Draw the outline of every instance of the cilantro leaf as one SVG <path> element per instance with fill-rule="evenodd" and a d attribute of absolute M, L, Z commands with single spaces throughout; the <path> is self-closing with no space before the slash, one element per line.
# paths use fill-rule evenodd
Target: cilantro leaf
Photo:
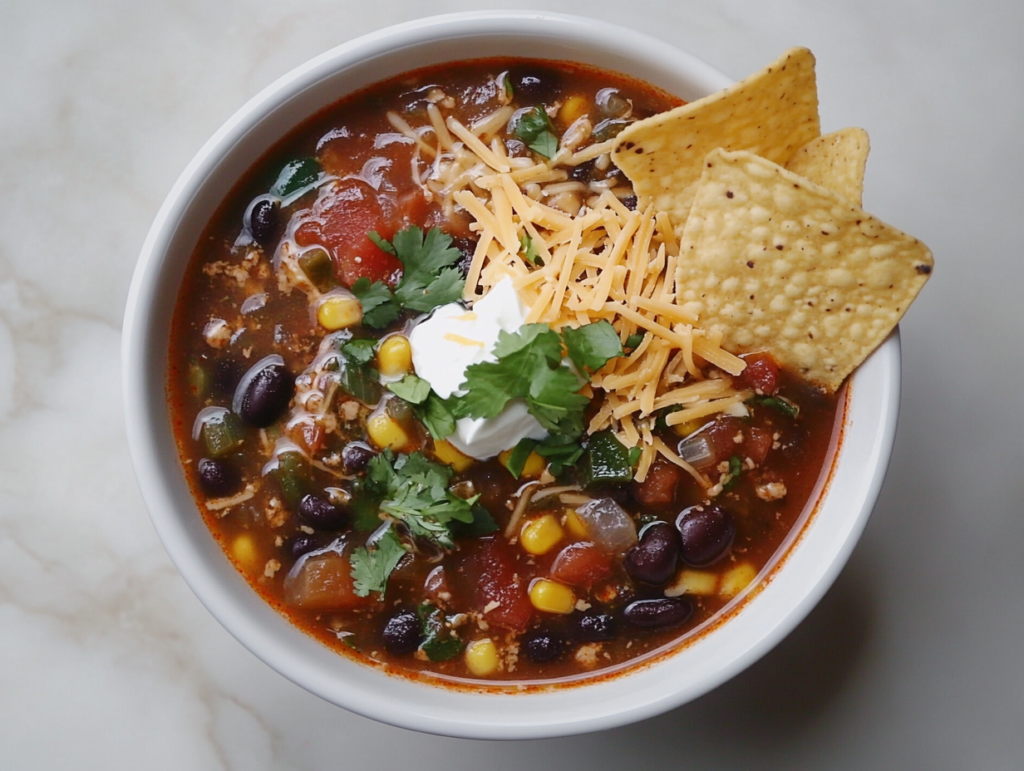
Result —
<path fill-rule="evenodd" d="M 341 355 L 341 365 L 339 383 L 341 389 L 365 404 L 370 405 L 376 404 L 380 399 L 382 393 L 379 372 L 369 364 L 374 358 L 375 340 L 362 338 L 342 343 L 339 348 Z"/>
<path fill-rule="evenodd" d="M 480 503 L 472 506 L 473 521 L 467 523 L 460 521 L 452 521 L 450 526 L 455 538 L 474 538 L 492 534 L 498 530 L 499 526 L 490 513 Z"/>
<path fill-rule="evenodd" d="M 725 481 L 723 485 L 723 489 L 730 490 L 734 487 L 743 469 L 743 464 L 741 460 L 738 456 L 732 455 L 729 460 L 729 469 Z"/>
<path fill-rule="evenodd" d="M 578 392 L 581 385 L 576 375 L 562 364 L 562 338 L 545 324 L 530 324 L 522 327 L 515 333 L 500 332 L 493 352 L 499 360 L 470 365 L 466 370 L 466 380 L 459 388 L 467 393 L 460 399 L 458 413 L 474 417 L 492 418 L 500 414 L 510 400 L 523 399 L 529 411 L 548 431 L 573 437 L 580 436 L 583 428 L 583 412 L 590 400 Z"/>
<path fill-rule="evenodd" d="M 587 370 L 595 371 L 601 368 L 611 359 L 623 355 L 623 349 L 617 334 L 611 324 L 606 319 L 597 322 L 583 325 L 578 328 L 565 327 L 562 332 L 568 354 L 580 372 L 586 376 Z"/>
<path fill-rule="evenodd" d="M 398 318 L 401 309 L 392 291 L 381 280 L 371 283 L 367 277 L 361 277 L 353 283 L 351 290 L 360 302 L 363 310 L 363 323 L 370 327 L 380 329 L 385 327 Z"/>
<path fill-rule="evenodd" d="M 437 228 L 431 228 L 425 236 L 419 227 L 412 226 L 397 232 L 392 243 L 397 257 L 403 264 L 403 274 L 395 289 L 395 296 L 404 308 L 424 312 L 461 298 L 465 278 L 453 267 L 461 258 L 461 251 L 451 246 L 452 238 Z"/>
<path fill-rule="evenodd" d="M 427 312 L 439 306 L 458 301 L 462 298 L 465 282 L 465 278 L 457 268 L 446 267 L 423 289 L 401 282 L 396 289 L 396 294 L 403 303 L 405 308 L 416 311 Z"/>
<path fill-rule="evenodd" d="M 642 342 L 645 335 L 640 333 L 636 333 L 628 336 L 624 344 L 624 348 L 631 351 L 637 348 Z"/>
<path fill-rule="evenodd" d="M 520 440 L 510 454 L 507 460 L 506 467 L 515 479 L 519 479 L 522 472 L 529 457 L 536 447 L 539 441 L 529 438 L 525 438 Z"/>
<path fill-rule="evenodd" d="M 426 401 L 432 391 L 429 382 L 413 374 L 407 374 L 401 380 L 388 384 L 387 388 L 405 401 L 413 405 L 421 405 Z"/>
<path fill-rule="evenodd" d="M 424 404 L 414 406 L 414 411 L 417 417 L 435 440 L 446 438 L 456 431 L 456 418 L 444 399 L 443 399 L 431 390 Z"/>
<path fill-rule="evenodd" d="M 464 642 L 456 635 L 443 611 L 430 603 L 422 603 L 417 609 L 417 615 L 420 621 L 424 640 L 419 647 L 426 654 L 428 659 L 433 662 L 449 660 L 459 654 L 464 648 Z"/>
<path fill-rule="evenodd" d="M 375 230 L 371 230 L 367 234 L 368 239 L 385 252 L 392 255 L 396 255 L 396 251 L 394 246 L 383 238 Z"/>
<path fill-rule="evenodd" d="M 551 158 L 558 152 L 558 140 L 554 133 L 555 129 L 545 109 L 541 106 L 535 106 L 521 114 L 515 128 L 515 133 L 520 140 L 533 150 L 544 157 Z"/>
<path fill-rule="evenodd" d="M 536 446 L 535 451 L 548 461 L 548 470 L 556 477 L 560 476 L 565 469 L 573 467 L 584 453 L 584 449 L 575 438 L 555 434 L 549 437 Z"/>
<path fill-rule="evenodd" d="M 520 250 L 519 255 L 527 262 L 532 265 L 542 267 L 544 263 L 539 254 L 531 237 L 526 233 L 520 234 Z"/>
<path fill-rule="evenodd" d="M 312 157 L 308 157 L 289 162 L 282 169 L 277 179 L 270 190 L 270 194 L 281 198 L 285 198 L 307 186 L 316 182 L 320 175 L 322 168 L 318 160 Z"/>
<path fill-rule="evenodd" d="M 406 552 L 394 531 L 389 528 L 372 546 L 355 548 L 350 557 L 352 577 L 356 596 L 365 597 L 372 591 L 383 595 L 389 576 Z"/>
<path fill-rule="evenodd" d="M 799 416 L 799 406 L 784 398 L 775 396 L 755 396 L 747 401 L 758 405 L 762 405 L 776 410 L 794 419 Z"/>

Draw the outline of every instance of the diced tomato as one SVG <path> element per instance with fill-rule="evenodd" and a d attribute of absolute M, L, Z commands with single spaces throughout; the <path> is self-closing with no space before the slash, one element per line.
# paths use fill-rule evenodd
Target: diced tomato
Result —
<path fill-rule="evenodd" d="M 288 430 L 289 437 L 311 454 L 315 453 L 322 448 L 325 437 L 325 433 L 323 428 L 320 424 L 310 421 L 304 421 L 291 426 Z"/>
<path fill-rule="evenodd" d="M 285 583 L 286 601 L 291 605 L 315 611 L 351 610 L 369 607 L 375 600 L 371 597 L 361 597 L 355 594 L 353 581 L 351 575 L 351 564 L 347 556 L 331 551 L 307 558 L 295 575 L 289 576 Z"/>
<path fill-rule="evenodd" d="M 533 609 L 528 597 L 523 580 L 518 574 L 511 548 L 502 538 L 483 538 L 468 547 L 468 556 L 465 567 L 465 574 L 476 577 L 472 590 L 475 608 L 490 624 L 519 633 L 527 628 L 533 614 Z"/>
<path fill-rule="evenodd" d="M 359 278 L 365 277 L 372 281 L 383 281 L 394 284 L 402 269 L 402 263 L 395 257 L 385 252 L 370 240 L 368 233 L 374 231 L 388 241 L 394 236 L 395 228 L 385 217 L 375 192 L 359 181 L 342 183 L 332 192 L 318 200 L 307 218 L 296 230 L 295 239 L 300 246 L 321 245 L 327 248 L 334 262 L 336 275 L 343 284 L 350 286 Z"/>
<path fill-rule="evenodd" d="M 779 374 L 778 367 L 771 355 L 765 352 L 747 354 L 742 357 L 746 363 L 746 368 L 738 375 L 739 385 L 752 389 L 757 393 L 763 395 L 774 395 L 778 390 L 778 380 Z"/>
<path fill-rule="evenodd" d="M 744 437 L 743 450 L 745 457 L 749 457 L 754 463 L 759 465 L 764 462 L 773 444 L 773 439 L 771 434 L 767 431 L 759 427 L 753 426 L 747 428 Z"/>
<path fill-rule="evenodd" d="M 708 438 L 714 458 L 708 465 L 716 465 L 724 461 L 728 461 L 732 456 L 739 456 L 743 454 L 742 447 L 748 427 L 740 419 L 728 416 L 721 416 L 704 431 L 704 435 Z"/>
<path fill-rule="evenodd" d="M 595 582 L 608 577 L 612 569 L 609 556 L 590 542 L 577 542 L 567 546 L 557 555 L 552 568 L 551 577 L 566 584 L 588 590 Z"/>
<path fill-rule="evenodd" d="M 646 506 L 652 507 L 667 506 L 674 502 L 683 471 L 680 467 L 659 459 L 651 467 L 643 483 L 633 483 L 633 493 L 639 502 Z"/>

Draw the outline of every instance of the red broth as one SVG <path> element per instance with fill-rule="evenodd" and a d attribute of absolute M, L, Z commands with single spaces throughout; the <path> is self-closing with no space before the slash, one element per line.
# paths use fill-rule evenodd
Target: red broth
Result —
<path fill-rule="evenodd" d="M 337 315 L 351 310 L 353 286 L 399 292 L 404 264 L 388 251 L 411 226 L 450 237 L 451 270 L 465 271 L 476 245 L 472 217 L 441 195 L 424 195 L 431 159 L 415 139 L 429 136 L 432 110 L 470 126 L 506 106 L 522 111 L 543 104 L 555 139 L 583 116 L 590 121 L 589 144 L 611 136 L 624 124 L 678 105 L 678 100 L 630 78 L 573 64 L 519 60 L 484 60 L 419 70 L 348 97 L 302 125 L 255 165 L 213 217 L 192 258 L 178 298 L 172 331 L 168 390 L 179 450 L 201 517 L 251 587 L 300 628 L 342 654 L 384 663 L 398 671 L 489 681 L 538 681 L 596 675 L 677 640 L 713 620 L 774 556 L 801 516 L 821 476 L 835 422 L 837 401 L 775 367 L 769 356 L 753 355 L 738 382 L 756 395 L 735 415 L 710 417 L 699 426 L 671 427 L 652 417 L 654 434 L 672 448 L 704 450 L 704 483 L 660 457 L 640 483 L 616 470 L 626 450 L 614 437 L 580 436 L 579 453 L 556 472 L 534 453 L 517 479 L 507 457 L 471 460 L 435 441 L 423 418 L 424 405 L 391 396 L 376 376 L 386 363 L 381 345 L 401 337 L 424 314 L 400 307 L 392 321 L 324 329 L 324 296 L 338 297 Z M 563 171 L 580 191 L 610 189 L 631 209 L 637 203 L 615 166 L 597 159 Z M 543 159 L 501 120 L 491 133 L 512 157 Z M 610 546 L 611 530 L 594 523 L 614 520 L 627 542 Z M 283 268 L 286 250 L 300 256 Z M 401 365 L 405 351 L 387 354 Z"/>

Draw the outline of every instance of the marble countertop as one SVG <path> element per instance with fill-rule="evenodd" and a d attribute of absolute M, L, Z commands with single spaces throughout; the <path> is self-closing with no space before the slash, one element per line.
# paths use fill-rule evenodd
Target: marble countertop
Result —
<path fill-rule="evenodd" d="M 790 45 L 808 45 L 817 54 L 823 127 L 865 126 L 873 137 L 864 207 L 931 245 L 937 271 L 903 324 L 904 388 L 900 428 L 890 471 L 871 522 L 844 573 L 811 616 L 768 656 L 718 690 L 658 718 L 598 735 L 535 742 L 497 743 L 434 738 L 380 725 L 330 706 L 286 681 L 247 652 L 214 621 L 178 577 L 149 522 L 132 474 L 123 431 L 118 367 L 121 319 L 131 271 L 149 224 L 178 174 L 209 135 L 253 93 L 303 60 L 354 36 L 426 13 L 412 0 L 361 4 L 319 0 L 251 1 L 6 0 L 0 11 L 0 368 L 0 769 L 184 769 L 445 768 L 646 768 L 1011 769 L 1024 763 L 1024 419 L 1016 389 L 1024 369 L 1019 293 L 1024 286 L 1020 236 L 1024 150 L 1023 5 L 998 0 L 709 2 L 562 0 L 542 7 L 623 23 L 675 43 L 736 77 L 756 70 Z M 430 14 L 498 5 L 440 0 Z"/>

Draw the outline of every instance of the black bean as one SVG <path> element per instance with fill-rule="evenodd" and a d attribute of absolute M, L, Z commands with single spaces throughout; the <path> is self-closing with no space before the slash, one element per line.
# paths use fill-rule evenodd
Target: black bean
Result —
<path fill-rule="evenodd" d="M 248 424 L 260 428 L 269 426 L 279 418 L 287 409 L 294 392 L 294 380 L 280 356 L 271 355 L 258 362 L 243 376 L 236 389 L 232 405 L 235 412 Z"/>
<path fill-rule="evenodd" d="M 463 277 L 467 277 L 475 252 L 477 241 L 469 238 L 458 237 L 453 239 L 452 245 L 459 250 L 461 256 L 459 260 L 455 265 Z"/>
<path fill-rule="evenodd" d="M 335 530 L 339 529 L 346 524 L 348 517 L 348 511 L 343 507 L 335 504 L 320 496 L 312 494 L 307 494 L 300 500 L 297 513 L 305 522 L 314 527 L 322 529 Z"/>
<path fill-rule="evenodd" d="M 393 655 L 398 655 L 412 653 L 418 648 L 423 639 L 420 621 L 417 615 L 414 611 L 406 609 L 400 611 L 389 619 L 383 630 L 383 640 L 386 650 Z"/>
<path fill-rule="evenodd" d="M 198 463 L 198 471 L 200 486 L 208 495 L 216 497 L 224 497 L 237 492 L 241 485 L 241 477 L 236 468 L 221 460 L 203 458 Z"/>
<path fill-rule="evenodd" d="M 587 183 L 591 181 L 595 178 L 596 165 L 594 159 L 577 165 L 570 170 L 570 177 L 572 180 Z"/>
<path fill-rule="evenodd" d="M 256 243 L 262 246 L 268 246 L 276 240 L 279 224 L 279 201 L 264 198 L 256 202 L 250 211 L 250 231 Z"/>
<path fill-rule="evenodd" d="M 680 556 L 685 562 L 693 566 L 705 566 L 713 563 L 727 554 L 732 544 L 736 530 L 734 518 L 729 512 L 716 505 L 705 505 L 687 508 L 677 517 L 676 525 L 681 537 L 681 547 Z"/>
<path fill-rule="evenodd" d="M 636 211 L 638 204 L 638 200 L 636 195 L 629 195 L 621 199 L 621 203 L 628 209 L 632 211 Z"/>
<path fill-rule="evenodd" d="M 528 658 L 537 663 L 544 663 L 553 661 L 561 656 L 565 646 L 565 642 L 562 636 L 554 632 L 542 629 L 538 629 L 529 635 L 523 643 L 523 651 Z"/>
<path fill-rule="evenodd" d="M 341 452 L 345 473 L 350 474 L 357 474 L 365 470 L 369 462 L 377 453 L 368 445 L 362 442 L 353 442 L 346 445 Z"/>
<path fill-rule="evenodd" d="M 636 581 L 657 586 L 667 583 L 674 574 L 680 550 L 680 537 L 678 531 L 668 523 L 657 521 L 647 526 L 641 533 L 639 543 L 626 554 L 624 561 L 625 571 Z"/>
<path fill-rule="evenodd" d="M 574 634 L 578 639 L 588 642 L 597 642 L 610 640 L 614 638 L 616 630 L 616 623 L 614 617 L 608 613 L 583 613 L 573 619 Z"/>
<path fill-rule="evenodd" d="M 638 599 L 625 608 L 623 615 L 627 622 L 634 626 L 644 628 L 660 628 L 680 624 L 686 621 L 692 614 L 692 606 L 687 600 L 680 598 Z"/>
<path fill-rule="evenodd" d="M 291 542 L 291 553 L 293 557 L 297 559 L 307 553 L 319 548 L 321 544 L 318 538 L 314 535 L 301 533 Z"/>

